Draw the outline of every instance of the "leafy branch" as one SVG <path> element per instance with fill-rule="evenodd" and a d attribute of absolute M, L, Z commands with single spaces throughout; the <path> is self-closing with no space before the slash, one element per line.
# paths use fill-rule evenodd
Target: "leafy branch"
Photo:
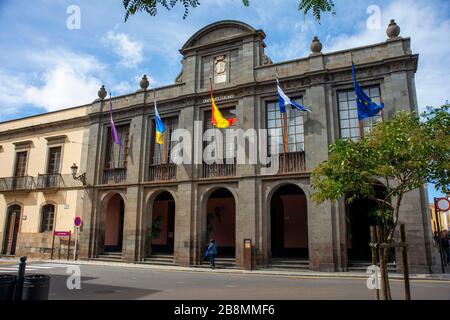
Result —
<path fill-rule="evenodd" d="M 189 8 L 197 8 L 200 4 L 200 0 L 123 0 L 123 4 L 125 9 L 125 23 L 130 16 L 140 12 L 146 12 L 152 16 L 156 16 L 158 12 L 158 4 L 169 11 L 176 5 L 180 3 L 184 8 L 183 20 L 187 17 L 189 12 Z M 320 21 L 322 12 L 330 12 L 335 16 L 335 7 L 334 0 L 301 0 L 298 6 L 298 10 L 303 12 L 306 16 L 310 11 L 317 21 Z M 243 6 L 250 7 L 250 0 L 242 0 Z"/>

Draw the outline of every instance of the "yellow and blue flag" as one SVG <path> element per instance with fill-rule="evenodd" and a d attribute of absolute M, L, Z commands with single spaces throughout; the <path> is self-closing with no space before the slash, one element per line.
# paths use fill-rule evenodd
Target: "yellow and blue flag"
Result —
<path fill-rule="evenodd" d="M 359 85 L 356 80 L 356 76 L 355 67 L 354 63 L 352 61 L 352 75 L 353 79 L 356 98 L 358 117 L 360 121 L 366 118 L 372 117 L 376 115 L 384 108 L 384 104 L 382 103 L 379 105 L 372 99 L 367 95 Z"/>
<path fill-rule="evenodd" d="M 156 128 L 156 143 L 159 144 L 164 144 L 163 137 L 164 133 L 166 129 L 164 124 L 159 115 L 156 105 L 156 101 L 154 101 L 155 120 Z"/>

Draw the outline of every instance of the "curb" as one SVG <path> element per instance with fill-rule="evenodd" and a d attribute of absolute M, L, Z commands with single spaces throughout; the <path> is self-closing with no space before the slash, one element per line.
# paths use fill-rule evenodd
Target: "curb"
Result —
<path fill-rule="evenodd" d="M 94 266 L 117 267 L 137 269 L 144 269 L 158 271 L 185 272 L 197 273 L 220 274 L 250 275 L 259 276 L 299 277 L 317 278 L 340 279 L 367 279 L 368 274 L 363 272 L 359 273 L 351 272 L 337 272 L 331 273 L 327 272 L 305 271 L 301 272 L 277 270 L 266 269 L 259 269 L 251 271 L 236 269 L 216 269 L 213 271 L 208 268 L 171 266 L 164 266 L 138 263 L 116 262 L 108 262 L 84 260 L 71 261 L 63 260 L 51 260 L 29 259 L 26 261 L 31 263 L 35 262 L 48 263 L 75 265 L 87 265 Z M 450 282 L 450 274 L 417 274 L 415 275 L 410 275 L 410 280 L 432 280 L 437 281 Z M 389 278 L 393 280 L 403 280 L 403 274 L 389 274 Z"/>

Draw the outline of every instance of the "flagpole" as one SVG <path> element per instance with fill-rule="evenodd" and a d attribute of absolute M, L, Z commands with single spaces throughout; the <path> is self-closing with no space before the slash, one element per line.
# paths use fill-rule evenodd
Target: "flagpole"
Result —
<path fill-rule="evenodd" d="M 167 142 L 168 132 L 167 127 L 164 133 L 163 149 L 164 157 L 164 164 L 165 164 L 169 163 L 167 161 Z"/>
<path fill-rule="evenodd" d="M 217 157 L 218 149 L 217 140 L 215 134 L 215 126 L 211 121 L 213 132 L 213 136 L 216 147 L 215 150 L 215 154 L 214 171 L 216 177 L 218 174 L 218 170 Z M 211 76 L 210 78 L 210 87 L 211 103 L 211 107 L 213 103 L 213 81 Z M 212 107 L 211 112 L 211 120 L 213 116 L 214 118 L 214 111 Z"/>
<path fill-rule="evenodd" d="M 288 153 L 288 147 L 287 142 L 288 144 L 287 125 L 287 110 L 285 110 L 285 112 L 283 114 L 283 127 L 284 131 L 283 142 L 284 152 L 285 154 Z"/>
<path fill-rule="evenodd" d="M 158 149 L 158 151 L 160 163 L 161 166 L 163 163 L 163 158 L 161 152 L 160 143 L 159 145 L 156 141 L 157 140 L 156 135 L 156 107 L 155 109 L 156 103 L 156 88 L 153 89 L 154 97 L 154 103 L 155 121 L 155 131 L 154 129 L 155 134 L 155 147 L 159 148 Z"/>
<path fill-rule="evenodd" d="M 282 113 L 279 107 L 280 113 L 280 118 L 282 129 L 282 136 L 283 148 L 283 152 L 285 155 L 288 151 L 287 144 L 287 111 L 285 107 L 285 112 Z M 279 77 L 278 70 L 279 69 L 275 68 L 275 74 L 277 82 L 277 85 L 279 85 Z"/>
<path fill-rule="evenodd" d="M 112 141 L 112 156 L 113 174 L 113 179 L 115 183 L 116 178 L 115 157 L 115 149 L 116 143 Z M 112 117 L 112 96 L 110 91 L 110 117 Z M 112 135 L 113 129 L 111 124 L 111 126 L 111 137 L 112 139 Z M 119 152 L 120 154 L 120 149 Z M 114 140 L 113 138 L 112 140 Z"/>

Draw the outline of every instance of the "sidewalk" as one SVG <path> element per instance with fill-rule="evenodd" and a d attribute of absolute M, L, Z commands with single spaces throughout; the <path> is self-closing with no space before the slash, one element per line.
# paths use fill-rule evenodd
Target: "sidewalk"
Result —
<path fill-rule="evenodd" d="M 210 273 L 233 274 L 244 274 L 266 276 L 299 277 L 309 278 L 348 279 L 367 279 L 368 274 L 364 272 L 328 272 L 306 271 L 289 271 L 270 269 L 259 269 L 251 271 L 236 269 L 218 269 L 212 270 L 208 268 L 194 267 L 168 266 L 154 265 L 137 263 L 117 262 L 91 261 L 79 260 L 75 261 L 71 260 L 49 260 L 33 259 L 29 258 L 26 263 L 40 262 L 45 263 L 58 263 L 70 265 L 84 265 L 97 266 L 114 267 L 129 268 L 146 269 L 158 271 L 187 272 Z M 450 273 L 444 274 L 410 274 L 410 280 L 433 280 L 450 281 Z M 10 263 L 19 262 L 18 258 L 0 258 L 0 262 L 8 262 Z M 390 279 L 403 280 L 403 275 L 396 273 L 390 273 Z"/>

